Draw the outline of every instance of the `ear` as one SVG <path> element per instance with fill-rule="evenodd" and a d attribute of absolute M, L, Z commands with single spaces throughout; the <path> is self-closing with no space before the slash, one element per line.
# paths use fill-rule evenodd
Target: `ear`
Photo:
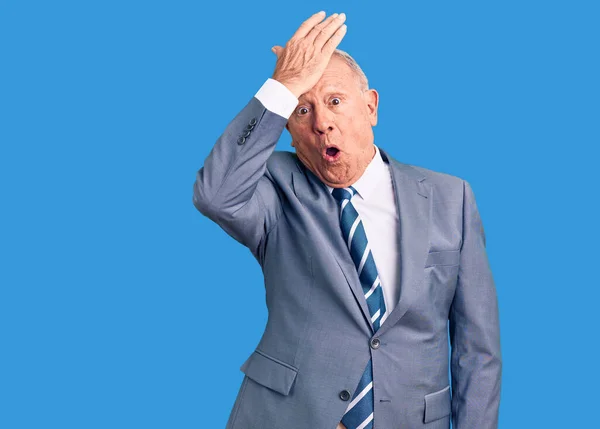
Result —
<path fill-rule="evenodd" d="M 378 106 L 379 100 L 379 96 L 378 92 L 374 89 L 369 89 L 364 92 L 364 96 L 366 104 L 371 125 L 374 126 L 377 124 L 378 117 L 377 116 Z"/>
<path fill-rule="evenodd" d="M 286 122 L 285 127 L 285 128 L 289 133 L 290 131 L 289 126 L 289 122 Z M 295 147 L 293 137 L 292 138 L 291 143 L 290 143 L 292 147 Z M 290 134 L 291 136 L 291 133 Z"/>

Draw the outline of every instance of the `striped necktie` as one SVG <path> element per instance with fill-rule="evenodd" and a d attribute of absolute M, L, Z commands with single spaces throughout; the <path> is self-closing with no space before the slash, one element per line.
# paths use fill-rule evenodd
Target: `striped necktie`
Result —
<path fill-rule="evenodd" d="M 370 313 L 373 326 L 375 332 L 379 329 L 386 312 L 382 288 L 373 256 L 369 246 L 363 224 L 358 213 L 350 201 L 357 192 L 352 186 L 347 188 L 334 188 L 332 192 L 333 197 L 340 203 L 340 220 L 342 232 L 351 256 L 357 270 L 364 295 Z M 374 402 L 373 387 L 372 362 L 370 358 L 350 403 L 341 421 L 347 429 L 373 429 Z"/>

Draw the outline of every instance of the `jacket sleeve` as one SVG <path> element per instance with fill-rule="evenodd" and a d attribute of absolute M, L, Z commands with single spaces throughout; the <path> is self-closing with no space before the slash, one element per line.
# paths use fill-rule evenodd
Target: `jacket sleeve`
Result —
<path fill-rule="evenodd" d="M 463 180 L 463 232 L 460 256 L 460 264 L 456 292 L 450 309 L 449 322 L 451 349 L 452 407 L 452 420 L 454 429 L 496 429 L 498 424 L 502 364 L 500 346 L 499 318 L 496 291 L 485 248 L 485 235 L 473 192 L 469 184 Z"/>
<path fill-rule="evenodd" d="M 193 189 L 193 204 L 203 214 L 218 224 L 231 236 L 250 249 L 254 256 L 258 258 L 259 244 L 268 231 L 275 225 L 281 213 L 281 202 L 272 178 L 267 169 L 267 161 L 273 151 L 288 120 L 266 109 L 255 96 L 237 115 L 228 125 L 214 146 L 197 174 Z"/>

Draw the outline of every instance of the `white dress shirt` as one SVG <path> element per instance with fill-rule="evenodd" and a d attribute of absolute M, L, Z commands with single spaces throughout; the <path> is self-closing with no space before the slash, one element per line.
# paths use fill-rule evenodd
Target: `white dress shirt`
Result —
<path fill-rule="evenodd" d="M 389 166 L 384 161 L 377 146 L 375 145 L 376 153 L 359 179 L 351 185 L 359 192 L 351 200 L 362 221 L 377 269 L 383 291 L 386 308 L 386 312 L 382 318 L 381 323 L 388 317 L 398 301 L 400 289 L 400 281 L 398 269 L 399 251 L 397 246 L 398 224 L 398 215 L 395 203 L 395 198 Z M 299 100 L 281 83 L 272 79 L 268 79 L 259 90 L 255 96 L 268 110 L 281 116 L 289 119 Z M 334 189 L 327 186 L 330 192 Z"/>

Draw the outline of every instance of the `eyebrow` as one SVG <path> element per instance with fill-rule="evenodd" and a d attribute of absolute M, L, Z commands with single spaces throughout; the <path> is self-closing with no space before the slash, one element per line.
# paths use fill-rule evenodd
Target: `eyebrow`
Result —
<path fill-rule="evenodd" d="M 334 89 L 333 88 L 330 90 L 325 91 L 323 95 L 327 96 L 333 94 L 340 94 L 347 95 L 347 91 L 338 88 Z M 305 100 L 305 97 L 303 93 L 299 98 L 299 102 L 301 100 Z M 328 88 L 330 87 L 325 87 Z"/>

